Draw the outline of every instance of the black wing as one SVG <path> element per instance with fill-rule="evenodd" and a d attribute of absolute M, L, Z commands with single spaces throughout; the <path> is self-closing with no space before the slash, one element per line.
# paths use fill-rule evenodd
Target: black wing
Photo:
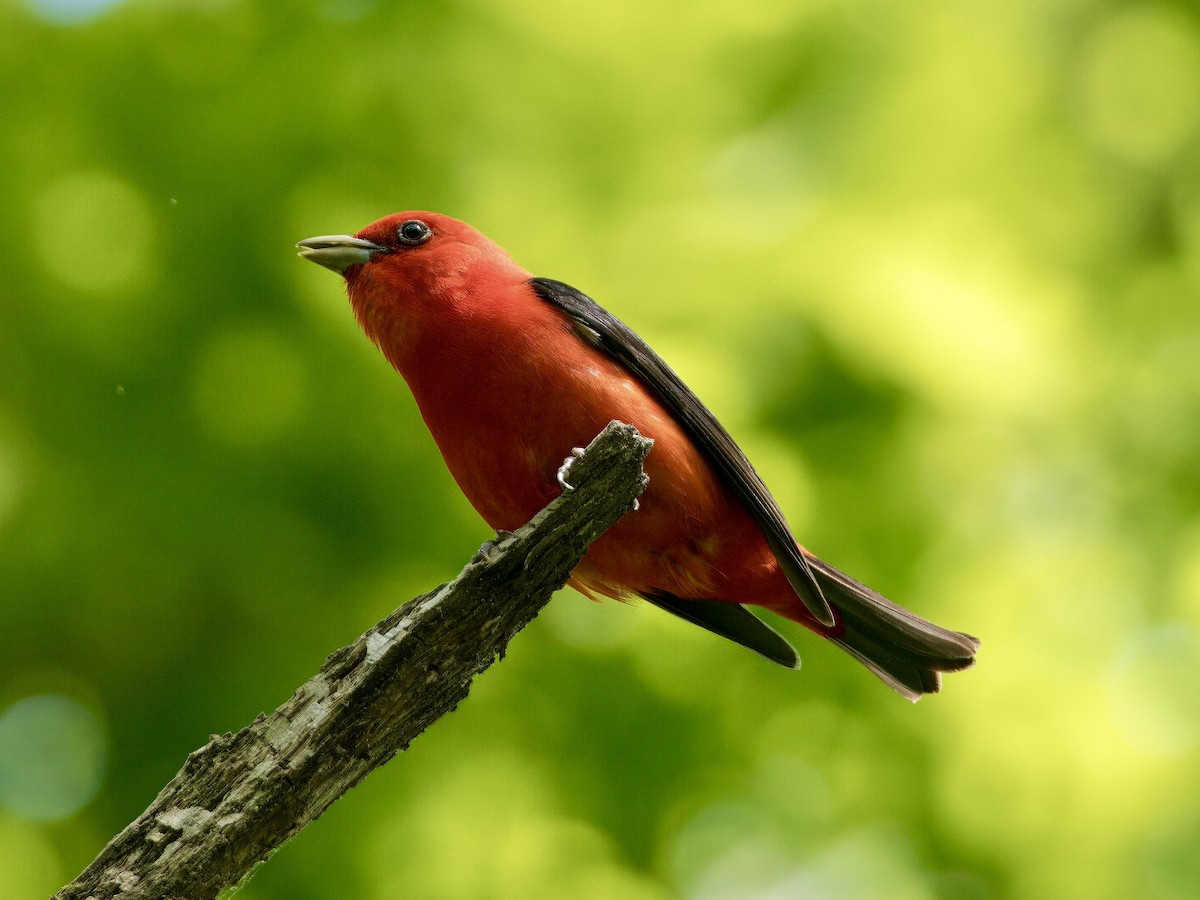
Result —
<path fill-rule="evenodd" d="M 737 603 L 692 598 L 684 600 L 666 592 L 655 592 L 642 595 L 648 602 L 689 622 L 736 643 L 786 668 L 800 669 L 800 657 L 788 641 L 744 606 Z"/>
<path fill-rule="evenodd" d="M 568 315 L 582 338 L 612 356 L 652 391 L 689 434 L 757 521 L 789 582 L 810 613 L 820 622 L 831 627 L 835 624 L 834 616 L 809 564 L 801 552 L 778 506 L 752 465 L 725 429 L 672 369 L 631 329 L 585 294 L 561 282 L 535 277 L 529 283 L 539 297 Z"/>

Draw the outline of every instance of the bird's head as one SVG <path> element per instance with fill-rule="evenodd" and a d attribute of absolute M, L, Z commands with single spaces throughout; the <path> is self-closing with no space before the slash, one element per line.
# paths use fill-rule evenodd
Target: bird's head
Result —
<path fill-rule="evenodd" d="M 314 237 L 298 242 L 299 255 L 344 276 L 354 311 L 365 331 L 383 350 L 425 324 L 445 323 L 456 316 L 486 314 L 488 304 L 480 299 L 506 296 L 532 276 L 515 262 L 502 248 L 464 222 L 431 211 L 408 211 L 386 216 L 352 235 L 330 235 Z"/>

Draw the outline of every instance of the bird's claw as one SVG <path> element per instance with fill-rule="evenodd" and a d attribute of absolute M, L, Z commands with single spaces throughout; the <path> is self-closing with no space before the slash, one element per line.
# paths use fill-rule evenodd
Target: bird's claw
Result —
<path fill-rule="evenodd" d="M 557 472 L 557 482 L 564 491 L 571 491 L 576 488 L 566 480 L 570 469 L 576 459 L 581 458 L 585 452 L 584 448 L 578 447 L 574 447 L 571 452 L 570 456 L 566 457 Z"/>
<path fill-rule="evenodd" d="M 513 532 L 502 529 L 498 529 L 495 537 L 486 541 L 482 544 L 472 560 L 473 563 L 485 562 L 490 561 L 493 555 L 498 548 L 500 543 L 512 536 Z"/>

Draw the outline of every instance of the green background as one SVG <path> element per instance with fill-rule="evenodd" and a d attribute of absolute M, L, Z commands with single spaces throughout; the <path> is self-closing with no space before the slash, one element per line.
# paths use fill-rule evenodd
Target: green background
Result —
<path fill-rule="evenodd" d="M 1188 897 L 1200 879 L 1200 17 L 1194 4 L 1081 0 L 794 2 L 372 2 L 8 0 L 0 8 L 0 837 L 0 897 L 44 896 L 75 875 L 207 739 L 275 707 L 333 651 L 404 600 L 455 574 L 489 532 L 454 488 L 401 380 L 357 331 L 338 278 L 293 256 L 298 238 L 351 231 L 401 208 L 436 209 L 473 222 L 536 273 L 576 284 L 629 323 L 679 370 L 744 445 L 808 547 L 910 607 L 984 639 L 979 666 L 912 707 L 834 649 L 792 627 L 806 666 L 788 673 L 653 610 L 560 594 L 457 710 L 262 866 L 241 898 L 907 898 Z"/>

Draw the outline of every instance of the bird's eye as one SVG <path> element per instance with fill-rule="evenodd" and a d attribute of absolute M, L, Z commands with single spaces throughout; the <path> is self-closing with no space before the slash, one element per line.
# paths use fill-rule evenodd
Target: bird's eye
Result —
<path fill-rule="evenodd" d="M 397 229 L 397 235 L 401 243 L 411 246 L 421 245 L 432 236 L 432 231 L 426 223 L 420 220 L 405 220 Z"/>

